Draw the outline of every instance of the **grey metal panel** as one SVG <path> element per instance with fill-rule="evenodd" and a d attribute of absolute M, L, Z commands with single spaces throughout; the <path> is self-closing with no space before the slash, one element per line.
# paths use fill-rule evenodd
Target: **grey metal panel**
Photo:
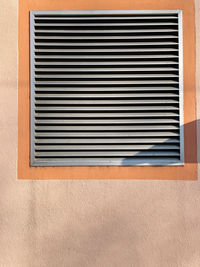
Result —
<path fill-rule="evenodd" d="M 184 163 L 184 118 L 183 99 L 183 33 L 182 24 L 183 26 L 182 17 L 182 11 L 179 11 L 178 15 L 179 23 L 179 63 L 179 104 L 179 109 L 180 127 L 179 131 L 180 137 L 180 161 L 183 165 Z"/>
<path fill-rule="evenodd" d="M 183 164 L 183 153 L 182 78 L 182 34 L 181 11 L 175 10 L 156 10 L 134 11 L 130 10 L 114 11 L 31 11 L 30 27 L 31 31 L 31 156 L 31 166 L 74 166 L 145 165 L 170 165 Z"/>
<path fill-rule="evenodd" d="M 33 166 L 98 166 L 119 166 L 123 165 L 124 166 L 170 166 L 183 165 L 183 163 L 179 161 L 179 157 L 171 157 L 167 156 L 169 157 L 160 157 L 159 160 L 156 156 L 155 158 L 149 157 L 142 158 L 134 157 L 127 158 L 117 157 L 112 157 L 112 159 L 108 158 L 104 158 L 98 157 L 98 161 L 95 157 L 89 158 L 65 158 L 64 160 L 61 158 L 49 158 L 43 159 L 41 157 L 38 161 L 37 157 L 32 165 Z"/>
<path fill-rule="evenodd" d="M 110 15 L 111 17 L 115 15 L 135 15 L 139 16 L 144 15 L 159 15 L 157 14 L 164 15 L 177 16 L 179 10 L 165 9 L 157 10 L 159 9 L 155 10 L 66 10 L 61 10 L 57 11 L 53 10 L 44 11 L 39 10 L 33 11 L 35 15 L 35 17 L 43 17 L 51 15 L 52 16 L 60 16 L 58 17 L 76 15 L 84 17 L 86 14 L 86 16 L 101 15 Z"/>
<path fill-rule="evenodd" d="M 32 12 L 30 12 L 30 99 L 31 97 L 30 106 L 30 165 L 32 165 L 33 167 L 35 160 L 35 146 L 34 148 L 35 136 L 34 134 L 35 130 L 35 111 L 34 107 L 35 97 L 35 88 L 34 79 L 35 71 L 34 60 L 35 62 L 34 55 L 35 57 L 34 48 L 34 13 Z"/>

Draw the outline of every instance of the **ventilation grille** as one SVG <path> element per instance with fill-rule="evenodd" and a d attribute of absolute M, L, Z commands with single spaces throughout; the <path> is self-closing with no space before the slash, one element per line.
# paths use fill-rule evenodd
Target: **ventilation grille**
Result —
<path fill-rule="evenodd" d="M 183 151 L 183 136 L 181 124 L 181 89 L 182 83 L 180 69 L 180 45 L 180 11 L 169 11 L 45 11 L 31 11 L 31 165 L 36 166 L 126 165 L 148 164 L 155 165 L 180 164 Z"/>

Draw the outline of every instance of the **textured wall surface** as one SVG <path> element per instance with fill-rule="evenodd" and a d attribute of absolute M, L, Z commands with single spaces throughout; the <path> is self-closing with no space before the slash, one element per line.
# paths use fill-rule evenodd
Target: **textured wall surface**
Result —
<path fill-rule="evenodd" d="M 200 267 L 200 181 L 191 182 L 187 181 L 108 181 L 77 180 L 71 181 L 16 181 L 17 144 L 17 0 L 1 0 L 0 21 L 0 148 L 0 260 L 0 267 L 119 267 Z M 197 24 L 197 70 L 200 74 L 199 62 L 200 18 L 200 0 L 196 2 Z M 197 90 L 199 96 L 200 82 L 197 74 Z M 200 97 L 197 105 L 200 107 Z"/>

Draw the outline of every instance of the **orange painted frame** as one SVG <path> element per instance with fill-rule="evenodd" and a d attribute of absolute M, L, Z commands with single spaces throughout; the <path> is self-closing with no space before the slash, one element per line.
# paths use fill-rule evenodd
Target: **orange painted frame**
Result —
<path fill-rule="evenodd" d="M 126 0 L 68 0 L 70 1 L 62 0 L 57 1 L 47 0 L 19 0 L 19 20 L 18 63 L 19 61 L 18 70 L 18 179 L 148 179 L 171 180 L 193 180 L 197 179 L 197 152 L 196 129 L 196 114 L 195 61 L 195 35 L 194 4 L 193 0 L 138 0 L 134 1 Z M 185 149 L 185 162 L 184 166 L 165 166 L 161 167 L 149 166 L 132 166 L 88 167 L 30 167 L 29 163 L 30 143 L 30 80 L 29 73 L 30 69 L 29 54 L 29 11 L 34 10 L 106 10 L 121 10 L 126 9 L 135 10 L 139 9 L 143 10 L 148 9 L 181 9 L 183 12 L 183 44 L 184 90 L 184 125 L 185 139 L 184 143 Z"/>

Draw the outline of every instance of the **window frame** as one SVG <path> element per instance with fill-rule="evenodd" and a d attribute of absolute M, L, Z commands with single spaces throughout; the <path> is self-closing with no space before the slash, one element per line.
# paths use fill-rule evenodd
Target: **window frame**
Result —
<path fill-rule="evenodd" d="M 58 10 L 44 11 L 38 10 L 30 11 L 30 70 L 31 68 L 30 77 L 30 93 L 31 109 L 30 114 L 31 118 L 30 135 L 30 162 L 31 166 L 95 166 L 148 166 L 163 166 L 184 165 L 184 133 L 183 120 L 184 122 L 183 113 L 183 48 L 183 37 L 182 30 L 183 32 L 182 23 L 182 10 L 177 10 L 169 9 L 161 10 L 155 9 L 157 10 Z M 170 13 L 174 14 L 175 12 L 178 16 L 178 50 L 179 76 L 178 74 L 179 82 L 179 133 L 180 143 L 179 141 L 180 149 L 180 159 L 175 161 L 176 160 L 166 160 L 160 159 L 156 160 L 150 160 L 146 161 L 133 159 L 128 163 L 121 162 L 121 164 L 117 164 L 114 160 L 111 159 L 109 164 L 104 163 L 100 162 L 97 157 L 95 162 L 82 163 L 78 164 L 73 164 L 73 158 L 71 159 L 72 163 L 67 163 L 61 160 L 59 162 L 47 161 L 35 161 L 34 153 L 35 151 L 34 147 L 35 131 L 35 121 L 34 108 L 35 110 L 34 102 L 35 98 L 34 93 L 34 52 L 34 15 L 58 15 L 56 14 L 63 15 L 110 15 L 108 14 L 114 15 L 131 14 L 129 15 L 154 14 L 165 14 L 169 15 Z"/>

